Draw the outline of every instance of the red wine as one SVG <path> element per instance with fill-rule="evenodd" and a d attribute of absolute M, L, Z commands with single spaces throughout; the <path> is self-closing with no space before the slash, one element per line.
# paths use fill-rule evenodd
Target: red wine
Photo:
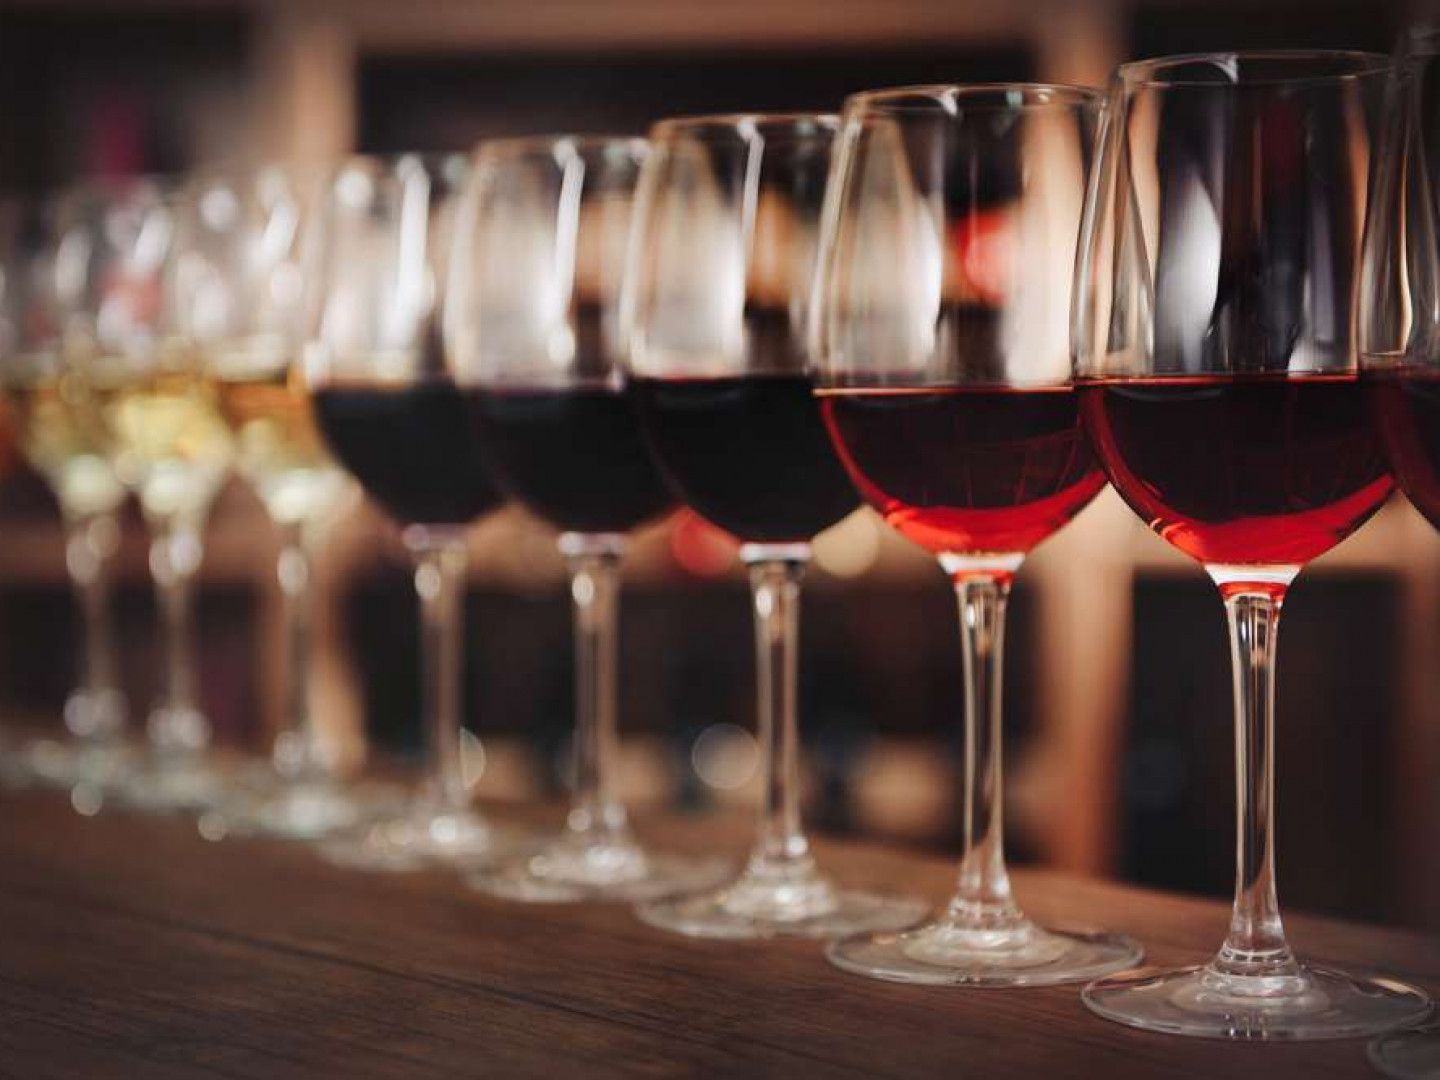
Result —
<path fill-rule="evenodd" d="M 843 460 L 863 497 L 903 536 L 937 554 L 1022 554 L 1070 521 L 1105 484 L 1082 430 L 1076 392 L 1070 387 L 1023 389 L 978 387 L 826 390 L 821 397 L 823 414 Z"/>
<path fill-rule="evenodd" d="M 1162 377 L 1096 382 L 1081 388 L 1083 413 L 1089 434 L 1113 485 L 1135 512 L 1166 540 L 1195 559 L 1207 564 L 1301 566 L 1331 548 L 1361 525 L 1384 501 L 1393 485 L 1367 412 L 1360 380 L 1352 374 L 1294 376 L 1280 375 Z"/>
<path fill-rule="evenodd" d="M 1440 369 L 1402 368 L 1365 377 L 1382 444 L 1395 477 L 1413 504 L 1436 528 L 1440 530 Z"/>
<path fill-rule="evenodd" d="M 503 500 L 488 473 L 463 393 L 447 380 L 426 380 L 406 385 L 338 384 L 318 389 L 312 394 L 317 422 L 334 455 L 384 511 L 401 524 L 436 525 L 463 525 L 486 513 Z"/>
<path fill-rule="evenodd" d="M 731 377 L 666 380 L 643 378 L 632 381 L 632 391 L 639 405 L 646 439 L 661 469 L 684 502 L 708 521 L 749 543 L 805 542 L 854 510 L 860 501 L 830 445 L 809 378 L 801 375 L 752 375 Z"/>
<path fill-rule="evenodd" d="M 602 386 L 582 386 L 562 389 L 489 389 L 472 397 L 472 409 L 489 460 L 503 489 L 558 529 L 587 533 L 623 533 L 669 510 L 674 503 L 644 444 L 635 405 L 622 391 Z"/>

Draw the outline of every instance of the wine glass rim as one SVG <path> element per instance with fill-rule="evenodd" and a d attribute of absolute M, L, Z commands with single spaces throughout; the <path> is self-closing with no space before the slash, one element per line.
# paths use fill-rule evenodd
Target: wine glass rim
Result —
<path fill-rule="evenodd" d="M 788 132 L 803 135 L 834 133 L 839 129 L 840 117 L 832 112 L 791 111 L 787 112 L 746 112 L 690 115 L 665 118 L 652 125 L 648 137 L 651 142 L 659 142 L 681 132 L 701 137 L 708 134 L 774 134 Z"/>
<path fill-rule="evenodd" d="M 1392 67 L 1392 59 L 1384 54 L 1361 50 L 1333 49 L 1275 49 L 1271 50 L 1237 50 L 1175 54 L 1127 62 L 1117 67 L 1117 76 L 1123 84 L 1163 87 L 1208 88 L 1347 83 L 1388 74 Z M 1339 70 L 1320 72 L 1297 71 L 1291 74 L 1236 78 L 1225 82 L 1164 74 L 1170 70 L 1192 65 L 1208 64 L 1213 66 L 1232 65 L 1243 61 L 1294 63 L 1298 69 L 1305 62 L 1329 61 L 1336 64 Z"/>
<path fill-rule="evenodd" d="M 1057 82 L 997 81 L 993 82 L 908 85 L 864 91 L 849 95 L 844 101 L 843 114 L 848 116 L 860 112 L 895 112 L 918 108 L 928 109 L 937 107 L 950 113 L 962 102 L 969 107 L 992 108 L 998 111 L 1016 111 L 1028 109 L 1088 107 L 1098 109 L 1104 102 L 1104 93 L 1095 88 Z"/>
<path fill-rule="evenodd" d="M 476 144 L 472 157 L 477 165 L 537 155 L 554 155 L 557 150 L 566 148 L 582 157 L 605 154 L 613 150 L 625 152 L 638 163 L 648 151 L 649 143 L 643 136 L 631 134 L 589 134 L 553 133 L 509 136 L 483 139 Z"/>

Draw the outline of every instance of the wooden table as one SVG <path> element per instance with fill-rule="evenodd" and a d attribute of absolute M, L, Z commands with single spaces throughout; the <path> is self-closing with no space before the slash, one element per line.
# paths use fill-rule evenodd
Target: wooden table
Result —
<path fill-rule="evenodd" d="M 640 925 L 623 907 L 522 907 L 481 898 L 447 875 L 371 876 L 327 867 L 302 846 L 256 841 L 205 842 L 189 822 L 110 815 L 82 819 L 58 795 L 0 795 L 0 1076 L 18 1080 L 199 1077 L 252 1078 L 592 1077 L 999 1078 L 1315 1078 L 1371 1075 L 1361 1041 L 1300 1045 L 1228 1045 L 1134 1032 L 1089 1016 L 1073 988 L 990 991 L 906 987 L 850 977 L 828 966 L 813 942 L 724 943 L 684 941 Z M 1225 929 L 1225 905 L 1036 872 L 1016 874 L 1021 899 L 1036 916 L 1099 923 L 1140 936 L 1160 964 L 1200 960 Z M 1308 956 L 1344 965 L 1377 967 L 1440 992 L 1440 944 L 1430 937 L 1295 916 L 1288 924 Z M 953 869 L 943 861 L 855 845 L 821 844 L 821 857 L 844 880 L 945 896 Z M 744 822 L 664 821 L 642 831 L 659 841 L 742 851 Z"/>

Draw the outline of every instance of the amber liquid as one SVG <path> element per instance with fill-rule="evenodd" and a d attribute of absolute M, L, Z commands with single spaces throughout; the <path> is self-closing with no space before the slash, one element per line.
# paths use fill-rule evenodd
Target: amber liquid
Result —
<path fill-rule="evenodd" d="M 316 423 L 311 396 L 299 380 L 298 369 L 289 366 L 268 377 L 229 378 L 223 372 L 216 383 L 220 410 L 235 439 L 237 471 L 250 483 L 276 522 L 300 524 L 326 517 L 342 502 L 347 488 L 345 477 L 331 456 Z"/>

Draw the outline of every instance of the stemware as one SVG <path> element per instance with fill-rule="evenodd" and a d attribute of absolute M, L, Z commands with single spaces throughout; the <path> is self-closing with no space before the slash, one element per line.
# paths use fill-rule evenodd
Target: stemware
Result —
<path fill-rule="evenodd" d="M 741 876 L 713 891 L 648 903 L 638 910 L 645 921 L 683 934 L 718 937 L 818 936 L 910 925 L 923 916 L 923 904 L 911 899 L 841 888 L 818 869 L 801 824 L 798 784 L 797 651 L 799 592 L 813 536 L 855 511 L 859 499 L 829 445 L 813 394 L 804 342 L 818 215 L 836 122 L 834 117 L 749 115 L 663 121 L 651 130 L 652 149 L 642 171 L 623 305 L 631 390 L 640 409 L 645 435 L 660 468 L 689 508 L 740 539 L 753 594 L 763 790 L 758 836 Z"/>
<path fill-rule="evenodd" d="M 1386 95 L 1383 129 L 1372 180 L 1361 269 L 1359 332 L 1362 368 L 1373 419 L 1393 475 L 1414 506 L 1440 530 L 1440 273 L 1440 237 L 1437 233 L 1437 215 L 1440 211 L 1440 136 L 1435 125 L 1440 113 L 1440 28 L 1432 23 L 1412 27 L 1402 38 Z M 1385 1074 L 1410 1080 L 1440 1076 L 1440 1025 L 1383 1034 L 1370 1045 L 1370 1059 Z"/>
<path fill-rule="evenodd" d="M 68 364 L 63 351 L 60 284 L 63 214 L 61 204 L 51 200 L 10 202 L 0 213 L 0 343 L 3 385 L 21 452 L 54 492 L 66 532 L 65 561 L 80 617 L 78 684 L 64 703 L 63 718 L 67 739 L 44 738 L 28 746 L 21 761 L 23 771 L 36 779 L 65 786 L 114 783 L 130 755 L 122 736 L 128 707 L 118 684 L 110 606 L 111 562 L 119 537 L 117 515 L 127 494 L 105 453 L 102 417 L 83 377 Z"/>
<path fill-rule="evenodd" d="M 832 943 L 827 956 L 843 969 L 893 981 L 981 986 L 1040 985 L 1083 980 L 1134 965 L 1142 951 L 1130 938 L 1100 931 L 1043 929 L 1024 916 L 1014 898 L 1003 855 L 1001 682 L 1006 607 L 1012 581 L 1028 551 L 1080 512 L 1105 484 L 1084 438 L 1070 365 L 1068 342 L 1071 279 L 1091 146 L 1102 105 L 1097 92 L 1059 86 L 1010 84 L 905 88 L 856 95 L 846 102 L 827 202 L 814 310 L 817 379 L 823 415 L 841 460 L 864 497 L 898 532 L 936 556 L 957 594 L 965 686 L 963 844 L 957 891 L 940 917 L 907 932 L 859 935 Z"/>
<path fill-rule="evenodd" d="M 255 773 L 215 809 L 227 830 L 309 839 L 356 825 L 364 809 L 354 794 L 335 783 L 326 745 L 317 731 L 310 703 L 312 577 L 314 555 L 349 500 L 353 487 L 328 453 L 316 427 L 309 395 L 300 379 L 299 355 L 305 332 L 307 257 L 313 250 L 314 183 L 276 166 L 250 174 L 199 176 L 187 184 L 177 206 L 175 317 L 180 334 L 191 344 L 214 383 L 220 409 L 235 442 L 235 470 L 252 486 L 281 537 L 276 576 L 284 599 L 286 686 L 283 725 L 273 744 L 270 770 Z"/>
<path fill-rule="evenodd" d="M 154 810 L 196 809 L 210 804 L 222 792 L 221 776 L 207 755 L 212 727 L 198 702 L 192 621 L 194 584 L 203 556 L 203 532 L 211 505 L 228 475 L 233 444 L 217 406 L 213 384 L 174 323 L 176 274 L 174 255 L 175 201 L 173 188 L 148 179 L 88 186 L 70 198 L 56 266 L 67 368 L 74 369 L 99 407 L 100 424 L 115 474 L 135 493 L 151 534 L 150 565 L 163 625 L 164 671 L 160 698 L 147 717 L 148 755 L 120 781 L 117 793 L 129 806 Z"/>
<path fill-rule="evenodd" d="M 615 787 L 619 578 L 627 533 L 670 512 L 674 501 L 645 449 L 635 411 L 625 395 L 619 356 L 618 303 L 636 179 L 646 146 L 640 139 L 562 136 L 493 141 L 481 145 L 466 198 L 461 202 L 446 305 L 447 350 L 458 382 L 467 390 L 488 459 L 503 490 L 561 532 L 559 545 L 569 571 L 575 635 L 576 716 L 573 801 L 562 834 L 503 866 L 470 878 L 474 886 L 504 897 L 529 901 L 638 900 L 705 887 L 726 874 L 723 860 L 688 858 L 646 850 L 635 839 Z"/>
<path fill-rule="evenodd" d="M 1274 848 L 1274 672 L 1279 614 L 1289 586 L 1304 565 L 1350 535 L 1384 502 L 1393 485 L 1357 379 L 1354 302 L 1369 168 L 1388 61 L 1366 53 L 1313 52 L 1199 54 L 1124 65 L 1112 88 L 1096 181 L 1090 192 L 1077 274 L 1074 347 L 1086 427 L 1113 485 L 1139 516 L 1172 545 L 1202 564 L 1220 591 L 1228 621 L 1234 682 L 1237 780 L 1237 883 L 1229 934 L 1210 963 L 1179 970 L 1145 970 L 1100 980 L 1083 992 L 1088 1007 L 1107 1018 L 1146 1029 L 1230 1039 L 1307 1039 L 1372 1034 L 1419 1019 L 1430 1007 L 1423 992 L 1390 979 L 1362 977 L 1300 963 L 1286 940 L 1277 901 Z"/>
<path fill-rule="evenodd" d="M 428 736 L 431 774 L 406 809 L 323 843 L 321 852 L 333 861 L 375 870 L 410 870 L 438 860 L 477 865 L 498 854 L 498 832 L 473 807 L 461 757 L 463 609 L 468 526 L 498 506 L 502 498 L 491 481 L 467 404 L 446 369 L 441 346 L 441 301 L 452 225 L 453 195 L 467 168 L 463 157 L 427 159 L 412 155 L 390 160 L 359 158 L 343 163 L 328 186 L 319 227 L 315 305 L 303 367 L 319 427 L 334 456 L 376 504 L 401 528 L 401 538 L 414 562 L 414 584 L 421 606 L 422 722 Z"/>

